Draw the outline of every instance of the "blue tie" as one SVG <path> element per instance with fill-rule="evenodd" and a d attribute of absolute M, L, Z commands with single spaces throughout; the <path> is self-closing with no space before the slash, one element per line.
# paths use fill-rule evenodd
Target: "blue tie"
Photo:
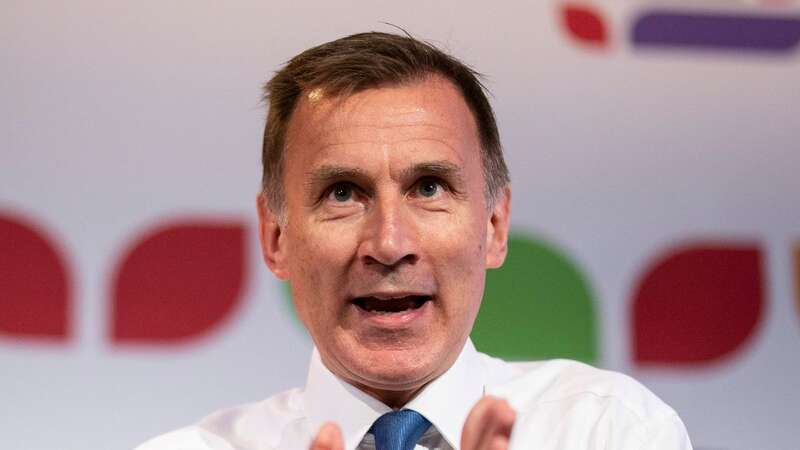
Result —
<path fill-rule="evenodd" d="M 370 430 L 374 435 L 376 450 L 413 450 L 417 442 L 427 429 L 430 427 L 431 423 L 416 411 L 405 409 L 384 414 L 375 421 Z"/>

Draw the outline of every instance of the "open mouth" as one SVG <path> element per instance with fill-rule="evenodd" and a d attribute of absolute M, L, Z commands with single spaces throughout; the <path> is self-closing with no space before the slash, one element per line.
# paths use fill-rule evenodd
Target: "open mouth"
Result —
<path fill-rule="evenodd" d="M 374 297 L 361 297 L 355 298 L 352 302 L 358 307 L 367 312 L 378 314 L 389 314 L 402 313 L 408 311 L 417 309 L 421 307 L 427 302 L 433 299 L 431 296 L 404 296 L 404 297 L 381 299 Z"/>

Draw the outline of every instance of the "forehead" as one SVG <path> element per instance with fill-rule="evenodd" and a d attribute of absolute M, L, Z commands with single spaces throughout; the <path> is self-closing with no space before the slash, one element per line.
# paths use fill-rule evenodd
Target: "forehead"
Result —
<path fill-rule="evenodd" d="M 365 90 L 344 98 L 326 98 L 323 90 L 312 90 L 301 97 L 287 129 L 285 162 L 290 163 L 299 159 L 308 164 L 351 156 L 366 158 L 401 147 L 416 153 L 435 152 L 449 153 L 460 163 L 479 157 L 480 151 L 476 124 L 472 113 L 457 88 L 450 82 L 438 77 L 432 77 L 406 84 Z"/>

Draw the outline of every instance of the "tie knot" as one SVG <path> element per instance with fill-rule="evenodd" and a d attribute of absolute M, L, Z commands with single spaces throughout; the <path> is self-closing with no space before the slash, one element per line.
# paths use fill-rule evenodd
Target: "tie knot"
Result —
<path fill-rule="evenodd" d="M 370 430 L 375 437 L 375 442 L 376 450 L 412 450 L 420 438 L 430 426 L 431 424 L 427 419 L 417 412 L 412 410 L 404 409 L 403 410 L 395 411 L 384 414 L 375 421 Z"/>

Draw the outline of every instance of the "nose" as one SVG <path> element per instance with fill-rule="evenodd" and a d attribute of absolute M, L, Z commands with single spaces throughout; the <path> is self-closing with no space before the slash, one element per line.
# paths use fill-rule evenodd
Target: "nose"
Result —
<path fill-rule="evenodd" d="M 363 239 L 360 246 L 359 257 L 367 265 L 379 265 L 393 268 L 402 264 L 414 264 L 419 258 L 418 254 L 416 228 L 408 212 L 402 208 L 402 200 L 385 200 L 375 205 L 375 209 L 371 211 L 364 232 Z"/>

